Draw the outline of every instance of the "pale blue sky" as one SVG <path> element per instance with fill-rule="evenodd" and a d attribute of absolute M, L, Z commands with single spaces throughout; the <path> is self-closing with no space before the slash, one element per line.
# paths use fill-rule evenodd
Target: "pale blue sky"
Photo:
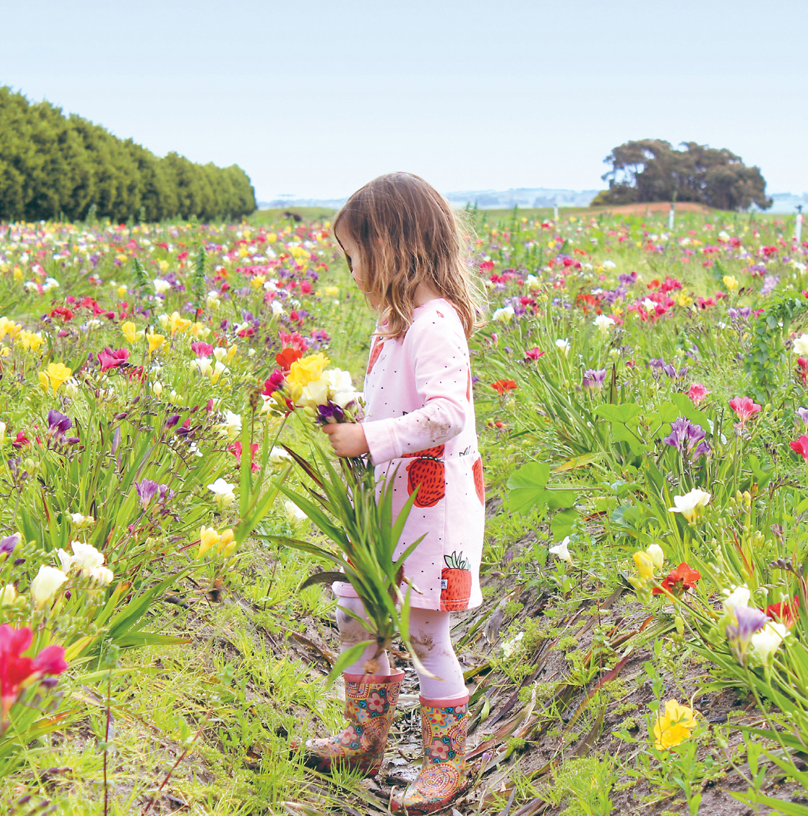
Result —
<path fill-rule="evenodd" d="M 34 100 L 48 99 L 162 155 L 173 149 L 195 161 L 241 165 L 251 177 L 260 200 L 283 193 L 322 197 L 346 195 L 379 173 L 405 169 L 422 175 L 444 192 L 472 189 L 523 187 L 599 188 L 610 148 L 629 139 L 650 137 L 727 147 L 762 169 L 770 192 L 808 192 L 808 72 L 805 54 L 808 11 L 807 0 L 646 0 L 475 1 L 408 0 L 401 2 L 234 0 L 226 2 L 30 0 L 0 3 L 0 80 Z"/>

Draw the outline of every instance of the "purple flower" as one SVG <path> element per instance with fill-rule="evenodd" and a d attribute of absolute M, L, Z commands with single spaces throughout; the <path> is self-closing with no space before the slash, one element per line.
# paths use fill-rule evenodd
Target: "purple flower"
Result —
<path fill-rule="evenodd" d="M 671 364 L 667 364 L 661 369 L 669 378 L 674 379 L 680 379 L 685 377 L 689 370 L 689 366 L 685 366 L 677 371 L 675 367 Z"/>
<path fill-rule="evenodd" d="M 671 424 L 671 434 L 663 439 L 663 443 L 675 448 L 680 452 L 691 452 L 694 459 L 711 452 L 710 446 L 704 440 L 706 433 L 700 425 L 692 423 L 684 417 L 680 417 Z"/>
<path fill-rule="evenodd" d="M 763 628 L 769 619 L 765 613 L 758 609 L 751 607 L 736 607 L 734 611 L 738 626 L 727 625 L 726 632 L 730 648 L 740 663 L 744 663 L 747 650 L 753 634 Z"/>
<path fill-rule="evenodd" d="M 656 369 L 663 369 L 666 365 L 663 358 L 651 358 L 649 361 L 649 366 Z"/>
<path fill-rule="evenodd" d="M 318 420 L 320 424 L 329 424 L 344 422 L 344 411 L 339 405 L 332 403 L 318 406 L 319 415 Z"/>
<path fill-rule="evenodd" d="M 736 308 L 730 307 L 728 310 L 728 315 L 733 322 L 745 322 L 751 315 L 751 307 L 746 307 Z"/>
<path fill-rule="evenodd" d="M 168 429 L 173 428 L 179 421 L 180 417 L 177 413 L 167 419 L 164 426 Z"/>
<path fill-rule="evenodd" d="M 21 540 L 21 533 L 15 533 L 0 540 L 0 554 L 10 555 L 14 549 Z"/>
<path fill-rule="evenodd" d="M 765 275 L 763 286 L 760 291 L 760 296 L 765 296 L 771 293 L 776 288 L 780 281 L 780 277 L 776 275 Z"/>
<path fill-rule="evenodd" d="M 587 389 L 596 388 L 602 388 L 607 373 L 606 369 L 599 370 L 587 369 L 584 373 L 582 382 L 582 386 Z"/>
<path fill-rule="evenodd" d="M 71 419 L 57 410 L 52 409 L 48 411 L 47 419 L 49 427 L 48 434 L 58 440 L 63 436 L 65 432 L 74 425 Z"/>
<path fill-rule="evenodd" d="M 805 425 L 808 425 L 808 409 L 801 407 L 797 409 L 796 413 Z"/>
<path fill-rule="evenodd" d="M 143 509 L 147 508 L 151 501 L 158 492 L 160 487 L 157 482 L 148 479 L 144 479 L 139 482 L 135 481 L 134 484 Z"/>

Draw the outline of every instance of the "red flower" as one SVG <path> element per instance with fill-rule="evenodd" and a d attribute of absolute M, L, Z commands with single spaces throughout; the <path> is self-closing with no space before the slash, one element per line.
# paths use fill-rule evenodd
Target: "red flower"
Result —
<path fill-rule="evenodd" d="M 762 410 L 761 405 L 754 403 L 749 397 L 737 397 L 730 400 L 730 407 L 735 411 L 739 418 L 743 426 L 750 417 Z"/>
<path fill-rule="evenodd" d="M 312 290 L 312 284 L 308 281 L 304 281 L 300 283 L 300 289 L 301 293 L 305 294 L 309 294 Z"/>
<path fill-rule="evenodd" d="M 534 348 L 526 351 L 525 354 L 526 359 L 537 360 L 547 352 L 541 351 L 538 347 L 534 347 Z"/>
<path fill-rule="evenodd" d="M 30 440 L 26 437 L 24 431 L 18 431 L 15 440 L 11 443 L 13 447 L 18 449 L 26 445 L 30 445 Z"/>
<path fill-rule="evenodd" d="M 699 572 L 691 568 L 683 561 L 676 569 L 672 570 L 666 578 L 661 582 L 660 586 L 653 589 L 653 594 L 659 594 L 670 593 L 678 597 L 687 590 L 690 589 L 700 580 L 701 576 Z"/>
<path fill-rule="evenodd" d="M 280 369 L 275 369 L 270 377 L 265 381 L 262 393 L 263 396 L 270 396 L 277 390 L 283 386 L 285 379 L 284 371 Z"/>
<path fill-rule="evenodd" d="M 490 272 L 494 269 L 494 261 L 484 261 L 479 264 L 479 269 L 481 273 L 485 273 Z"/>
<path fill-rule="evenodd" d="M 75 314 L 69 309 L 65 307 L 57 307 L 51 311 L 50 315 L 52 318 L 57 316 L 62 318 L 66 323 L 72 320 Z"/>
<path fill-rule="evenodd" d="M 499 380 L 491 384 L 492 388 L 497 391 L 500 396 L 508 392 L 517 388 L 516 383 L 512 380 Z"/>
<path fill-rule="evenodd" d="M 786 601 L 769 605 L 763 611 L 768 617 L 781 622 L 789 628 L 793 627 L 795 623 L 797 611 L 799 608 L 799 596 L 795 595 L 793 602 Z"/>
<path fill-rule="evenodd" d="M 808 362 L 805 358 L 799 357 L 797 360 L 797 374 L 801 377 L 803 385 L 808 384 Z"/>
<path fill-rule="evenodd" d="M 286 347 L 282 351 L 276 355 L 276 362 L 283 370 L 288 372 L 291 368 L 291 364 L 299 359 L 303 356 L 303 352 L 299 349 Z"/>
<path fill-rule="evenodd" d="M 111 368 L 115 368 L 121 366 L 128 360 L 130 353 L 128 349 L 120 349 L 113 351 L 109 348 L 105 348 L 102 352 L 98 353 L 98 358 L 102 372 L 106 371 Z"/>
<path fill-rule="evenodd" d="M 0 627 L 0 721 L 5 722 L 10 709 L 16 700 L 22 683 L 31 678 L 36 680 L 47 674 L 54 675 L 60 674 L 67 669 L 63 647 L 54 645 L 44 648 L 35 658 L 23 657 L 22 653 L 30 647 L 32 640 L 32 630 L 27 627 L 17 630 L 6 623 Z"/>
<path fill-rule="evenodd" d="M 790 442 L 791 449 L 802 456 L 808 464 L 808 435 L 802 435 L 796 440 Z"/>

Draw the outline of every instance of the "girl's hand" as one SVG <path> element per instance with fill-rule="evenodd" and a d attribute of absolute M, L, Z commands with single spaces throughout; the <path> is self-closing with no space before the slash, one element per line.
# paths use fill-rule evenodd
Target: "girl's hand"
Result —
<path fill-rule="evenodd" d="M 360 423 L 333 423 L 322 425 L 321 430 L 329 436 L 332 448 L 337 456 L 346 457 L 356 457 L 369 452 L 369 450 L 363 428 Z"/>

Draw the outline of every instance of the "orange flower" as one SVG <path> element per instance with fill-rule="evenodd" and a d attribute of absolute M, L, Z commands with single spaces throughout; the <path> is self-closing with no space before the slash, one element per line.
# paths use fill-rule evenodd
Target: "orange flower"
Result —
<path fill-rule="evenodd" d="M 653 594 L 657 594 L 670 593 L 678 597 L 685 591 L 693 587 L 696 582 L 700 580 L 701 576 L 699 572 L 691 568 L 683 561 L 677 568 L 670 572 L 668 576 L 662 581 L 660 586 L 653 589 Z"/>
<path fill-rule="evenodd" d="M 499 380 L 491 384 L 491 387 L 501 396 L 507 392 L 518 388 L 514 380 Z"/>

